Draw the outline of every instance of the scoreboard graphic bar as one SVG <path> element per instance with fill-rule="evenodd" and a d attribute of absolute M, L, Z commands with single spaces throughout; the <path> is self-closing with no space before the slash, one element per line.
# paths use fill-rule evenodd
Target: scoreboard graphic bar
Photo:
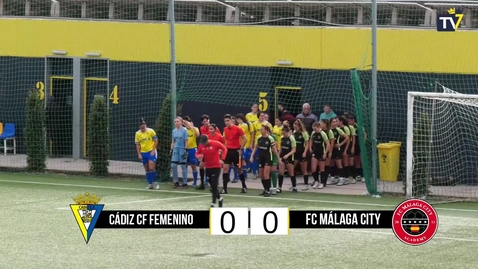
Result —
<path fill-rule="evenodd" d="M 394 211 L 376 211 L 372 210 L 362 211 L 352 210 L 348 211 L 338 210 L 327 211 L 293 210 L 286 208 L 211 208 L 210 210 L 196 211 L 101 211 L 94 229 L 210 229 L 210 235 L 290 235 L 290 229 L 338 229 L 342 228 L 349 229 L 391 229 Z"/>

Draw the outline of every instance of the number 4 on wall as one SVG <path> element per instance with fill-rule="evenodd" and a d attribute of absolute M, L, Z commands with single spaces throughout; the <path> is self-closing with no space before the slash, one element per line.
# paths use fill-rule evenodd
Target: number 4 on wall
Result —
<path fill-rule="evenodd" d="M 118 89 L 118 85 L 115 85 L 109 97 L 110 100 L 112 100 L 112 103 L 115 104 L 119 104 Z"/>

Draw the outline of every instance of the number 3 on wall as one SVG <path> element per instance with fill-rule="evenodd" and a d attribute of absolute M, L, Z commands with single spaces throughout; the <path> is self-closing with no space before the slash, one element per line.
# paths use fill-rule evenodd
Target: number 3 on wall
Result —
<path fill-rule="evenodd" d="M 259 95 L 259 103 L 258 107 L 260 111 L 267 111 L 268 109 L 268 100 L 267 102 L 266 98 L 268 94 L 267 92 L 260 92 Z"/>
<path fill-rule="evenodd" d="M 115 85 L 109 97 L 110 100 L 112 100 L 112 103 L 115 104 L 119 104 L 118 89 L 118 85 Z"/>
<path fill-rule="evenodd" d="M 45 98 L 45 94 L 44 89 L 45 91 L 45 86 L 43 82 L 37 82 L 35 86 L 35 87 L 40 93 L 40 100 L 43 100 Z"/>

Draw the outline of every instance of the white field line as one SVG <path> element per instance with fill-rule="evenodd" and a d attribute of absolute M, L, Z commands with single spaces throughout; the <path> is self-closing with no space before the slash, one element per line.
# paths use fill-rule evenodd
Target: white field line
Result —
<path fill-rule="evenodd" d="M 140 191 L 156 192 L 171 193 L 179 193 L 192 195 L 197 196 L 205 195 L 202 193 L 197 193 L 185 191 L 167 190 L 150 190 L 138 188 L 131 188 L 108 186 L 87 185 L 55 183 L 28 181 L 2 180 L 0 182 L 15 183 L 23 184 L 44 185 L 57 186 L 76 187 L 87 188 L 110 189 L 117 190 Z M 293 198 L 271 197 L 253 196 L 241 195 L 227 194 L 226 196 L 232 197 L 236 197 L 258 199 L 280 200 L 287 201 L 309 202 L 314 203 L 336 204 L 349 205 L 364 206 L 381 207 L 392 208 L 395 206 L 391 205 L 370 203 L 364 203 L 341 201 L 319 200 L 305 199 Z M 468 209 L 451 208 L 433 207 L 436 209 L 445 211 L 466 212 L 478 212 L 478 210 Z"/>
<path fill-rule="evenodd" d="M 350 229 L 327 229 L 329 230 L 346 231 L 354 233 L 364 233 L 373 234 L 390 235 L 395 236 L 393 232 L 389 232 L 371 231 L 366 230 Z M 459 238 L 443 237 L 439 236 L 435 236 L 431 239 L 433 240 L 437 239 L 453 241 L 472 242 L 478 242 L 478 239 Z"/>
<path fill-rule="evenodd" d="M 203 194 L 204 195 L 198 195 L 186 196 L 178 197 L 162 198 L 154 199 L 138 200 L 121 202 L 109 203 L 107 203 L 108 207 L 110 205 L 117 205 L 128 204 L 141 203 L 152 202 L 163 201 L 180 200 L 193 198 L 204 197 L 210 197 L 210 195 L 208 193 L 207 195 Z M 59 210 L 71 210 L 70 207 L 59 207 L 61 208 L 56 208 Z"/>

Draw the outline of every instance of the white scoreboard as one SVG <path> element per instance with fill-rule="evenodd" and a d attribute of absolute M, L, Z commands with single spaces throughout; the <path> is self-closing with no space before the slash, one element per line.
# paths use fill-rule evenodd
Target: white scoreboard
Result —
<path fill-rule="evenodd" d="M 288 235 L 290 234 L 289 208 L 251 208 L 250 210 L 247 208 L 210 208 L 210 234 L 213 235 Z"/>

